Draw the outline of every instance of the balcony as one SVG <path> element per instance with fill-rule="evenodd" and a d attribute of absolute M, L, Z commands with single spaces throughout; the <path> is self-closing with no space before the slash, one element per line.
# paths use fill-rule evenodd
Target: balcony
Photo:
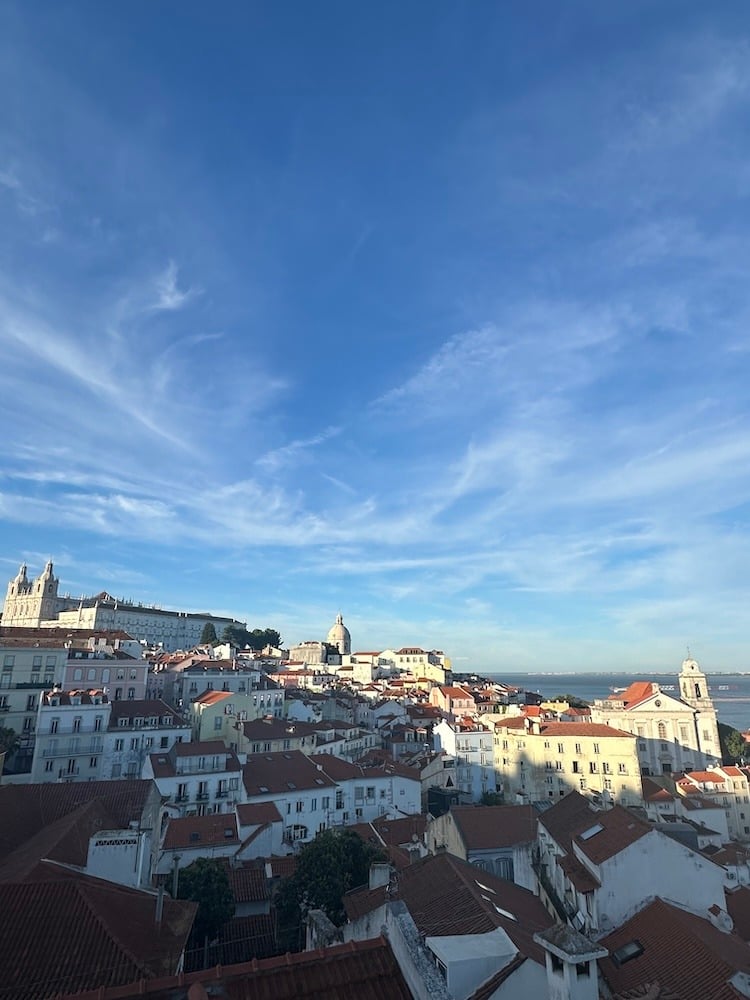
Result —
<path fill-rule="evenodd" d="M 54 686 L 51 680 L 49 682 L 38 680 L 39 681 L 23 682 L 19 682 L 12 686 L 17 690 L 30 689 L 43 689 Z"/>
<path fill-rule="evenodd" d="M 209 791 L 199 791 L 196 796 L 197 801 L 207 801 L 209 798 Z"/>
<path fill-rule="evenodd" d="M 63 744 L 55 748 L 48 747 L 43 749 L 42 754 L 43 758 L 82 756 L 87 756 L 101 753 L 103 750 L 103 741 L 92 741 L 88 744 L 75 747 L 71 744 Z"/>
<path fill-rule="evenodd" d="M 186 803 L 189 799 L 189 794 L 176 794 L 175 797 L 175 803 Z"/>
<path fill-rule="evenodd" d="M 4 705 L 0 705 L 0 713 L 10 712 L 10 706 L 6 704 L 2 704 Z"/>
<path fill-rule="evenodd" d="M 228 789 L 219 789 L 216 793 L 216 799 L 222 799 L 228 797 Z"/>
<path fill-rule="evenodd" d="M 58 778 L 61 780 L 72 780 L 75 776 L 79 775 L 79 769 L 80 768 L 76 767 L 72 770 L 64 769 L 60 769 L 58 772 Z"/>

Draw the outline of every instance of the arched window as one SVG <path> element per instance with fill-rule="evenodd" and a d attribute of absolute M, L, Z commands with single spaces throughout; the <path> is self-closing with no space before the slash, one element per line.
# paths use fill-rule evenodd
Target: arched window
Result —
<path fill-rule="evenodd" d="M 83 672 L 81 668 L 75 668 L 73 677 L 74 681 L 80 681 L 82 678 Z"/>
<path fill-rule="evenodd" d="M 665 722 L 660 721 L 658 724 L 658 736 L 660 740 L 667 740 L 667 730 Z"/>

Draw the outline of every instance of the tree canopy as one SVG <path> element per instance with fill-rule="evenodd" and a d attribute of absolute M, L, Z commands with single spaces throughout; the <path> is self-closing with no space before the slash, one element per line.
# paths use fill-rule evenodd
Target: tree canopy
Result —
<path fill-rule="evenodd" d="M 19 738 L 14 729 L 0 726 L 0 754 L 6 753 L 9 755 L 19 748 Z"/>
<path fill-rule="evenodd" d="M 723 764 L 732 764 L 737 762 L 747 756 L 750 756 L 747 745 L 740 731 L 719 721 L 718 726 L 722 758 Z"/>
<path fill-rule="evenodd" d="M 387 861 L 385 854 L 364 841 L 352 830 L 325 830 L 301 849 L 295 874 L 281 884 L 276 903 L 280 932 L 287 947 L 297 951 L 301 945 L 299 929 L 304 913 L 312 909 L 322 909 L 335 925 L 342 925 L 346 919 L 342 899 L 346 891 L 368 883 L 370 864 Z"/>
<path fill-rule="evenodd" d="M 218 640 L 218 639 L 214 624 L 211 622 L 207 622 L 203 628 L 200 639 L 200 644 L 215 644 Z"/>
<path fill-rule="evenodd" d="M 177 897 L 198 902 L 199 906 L 192 932 L 196 941 L 201 941 L 207 936 L 210 940 L 216 937 L 221 928 L 234 915 L 234 901 L 230 887 L 226 869 L 220 861 L 204 857 L 198 859 L 179 873 Z"/>
<path fill-rule="evenodd" d="M 267 645 L 280 647 L 282 641 L 280 633 L 272 628 L 248 630 L 238 625 L 227 625 L 223 631 L 221 641 L 228 642 L 241 649 L 248 647 L 256 651 L 260 651 Z"/>
<path fill-rule="evenodd" d="M 502 793 L 498 792 L 485 791 L 482 794 L 479 801 L 479 805 L 504 805 L 504 797 Z"/>
<path fill-rule="evenodd" d="M 558 694 L 548 700 L 552 702 L 567 702 L 570 707 L 579 708 L 585 708 L 589 707 L 589 703 L 582 699 L 569 693 L 562 694 Z"/>

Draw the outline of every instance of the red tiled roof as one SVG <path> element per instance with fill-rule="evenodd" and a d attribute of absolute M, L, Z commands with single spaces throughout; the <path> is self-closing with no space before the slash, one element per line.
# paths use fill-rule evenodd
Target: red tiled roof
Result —
<path fill-rule="evenodd" d="M 43 859 L 82 867 L 86 865 L 90 837 L 100 831 L 116 829 L 119 825 L 112 811 L 108 809 L 105 801 L 96 798 L 83 803 L 76 809 L 41 828 L 36 834 L 18 846 L 0 862 L 0 882 L 22 882 L 34 877 L 38 865 Z"/>
<path fill-rule="evenodd" d="M 537 826 L 537 811 L 531 806 L 523 805 L 471 806 L 453 805 L 449 814 L 459 831 L 467 851 L 489 849 L 530 842 L 536 840 Z"/>
<path fill-rule="evenodd" d="M 157 930 L 154 923 L 156 904 L 154 895 L 119 886 L 98 879 L 76 876 L 56 881 L 0 885 L 0 910 L 3 914 L 3 931 L 0 937 L 0 981 L 4 1000 L 37 1000 L 75 991 L 116 985 L 175 972 L 193 922 L 197 904 L 165 898 L 161 928 Z"/>
<path fill-rule="evenodd" d="M 649 681 L 636 681 L 631 683 L 625 691 L 616 693 L 612 697 L 616 700 L 622 700 L 628 708 L 631 708 L 655 694 L 656 690 L 654 683 Z"/>
<path fill-rule="evenodd" d="M 163 850 L 187 849 L 239 843 L 236 815 L 229 814 L 214 814 L 170 819 L 166 831 L 163 844 Z"/>
<path fill-rule="evenodd" d="M 242 770 L 244 784 L 249 797 L 281 792 L 285 794 L 298 789 L 331 788 L 337 784 L 315 762 L 298 750 L 293 751 L 248 755 L 247 761 Z"/>
<path fill-rule="evenodd" d="M 197 705 L 211 706 L 216 703 L 230 698 L 234 696 L 232 692 L 226 691 L 216 691 L 209 689 L 193 700 L 192 704 Z"/>
<path fill-rule="evenodd" d="M 145 996 L 155 1000 L 187 1000 L 188 996 L 205 996 L 206 992 L 189 991 L 197 984 L 203 984 L 214 993 L 236 1000 L 352 1000 L 411 1000 L 412 996 L 387 941 L 381 937 L 372 940 L 351 942 L 327 948 L 253 961 L 233 966 L 217 967 L 154 982 L 132 983 L 130 987 L 82 994 L 75 1000 L 133 1000 Z M 71 996 L 60 1000 L 74 1000 Z"/>
<path fill-rule="evenodd" d="M 590 801 L 576 791 L 572 791 L 539 816 L 538 822 L 547 830 L 559 846 L 568 852 L 571 850 L 572 836 L 592 826 L 598 821 L 601 813 L 594 808 Z"/>
<path fill-rule="evenodd" d="M 645 836 L 654 832 L 654 826 L 636 817 L 633 813 L 621 806 L 616 805 L 611 809 L 601 812 L 588 821 L 588 829 L 602 827 L 599 831 L 588 837 L 580 836 L 588 831 L 586 826 L 577 830 L 574 839 L 576 846 L 595 864 L 599 864 L 624 850 Z"/>
<path fill-rule="evenodd" d="M 738 994 L 728 984 L 729 979 L 737 970 L 750 975 L 750 947 L 736 934 L 722 932 L 708 921 L 657 898 L 614 932 L 598 943 L 610 951 L 610 957 L 598 960 L 600 969 L 613 992 L 618 993 L 657 981 L 675 993 L 682 1000 L 737 1000 Z M 644 947 L 643 954 L 616 966 L 611 957 L 612 952 L 634 940 L 638 940 Z"/>
<path fill-rule="evenodd" d="M 227 754 L 231 752 L 223 741 L 219 740 L 195 742 L 183 742 L 175 744 L 175 752 L 178 757 L 206 756 Z"/>
<path fill-rule="evenodd" d="M 46 826 L 69 814 L 91 800 L 99 800 L 113 818 L 116 828 L 126 829 L 130 822 L 140 820 L 150 795 L 158 796 L 155 784 L 149 779 L 122 779 L 124 780 L 66 783 L 60 784 L 54 783 L 0 786 L 0 814 L 3 818 L 0 828 L 0 858 L 4 857 L 17 847 L 27 842 Z"/>
<path fill-rule="evenodd" d="M 550 926 L 554 921 L 536 896 L 513 883 L 496 877 L 447 853 L 441 853 L 416 862 L 399 873 L 398 898 L 404 901 L 421 934 L 443 936 L 488 933 L 499 927 L 505 931 L 522 954 L 544 964 L 543 948 L 533 941 L 533 934 Z M 344 905 L 349 919 L 354 920 L 382 906 L 386 899 L 386 886 L 373 890 L 364 887 L 344 895 Z M 514 915 L 515 919 L 505 916 L 498 908 Z"/>
<path fill-rule="evenodd" d="M 247 826 L 264 825 L 268 823 L 282 822 L 282 818 L 274 802 L 257 802 L 255 803 L 237 804 L 236 811 L 240 826 L 243 827 Z"/>
<path fill-rule="evenodd" d="M 121 699 L 111 703 L 110 727 L 116 727 L 119 719 L 124 718 L 132 719 L 137 718 L 145 719 L 155 717 L 161 719 L 167 717 L 176 722 L 188 725 L 175 711 L 161 699 L 125 700 Z"/>
<path fill-rule="evenodd" d="M 750 942 L 750 889 L 745 885 L 732 890 L 725 890 L 726 908 L 734 923 L 735 932 L 746 942 Z"/>

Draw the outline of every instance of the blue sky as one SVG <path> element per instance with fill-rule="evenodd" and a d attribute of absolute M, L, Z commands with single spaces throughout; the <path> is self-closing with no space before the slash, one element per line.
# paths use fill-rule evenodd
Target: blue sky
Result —
<path fill-rule="evenodd" d="M 65 591 L 107 590 L 145 602 L 225 613 L 280 629 L 287 643 L 323 636 L 340 609 L 360 650 L 410 643 L 446 649 L 457 667 L 488 670 L 677 668 L 687 643 L 708 669 L 747 668 L 750 537 L 750 223 L 750 27 L 745 3 L 534 3 L 526 5 L 423 3 L 17 3 L 0 0 L 0 471 L 0 558 L 9 579 L 23 558 L 36 573 L 51 555 Z"/>

